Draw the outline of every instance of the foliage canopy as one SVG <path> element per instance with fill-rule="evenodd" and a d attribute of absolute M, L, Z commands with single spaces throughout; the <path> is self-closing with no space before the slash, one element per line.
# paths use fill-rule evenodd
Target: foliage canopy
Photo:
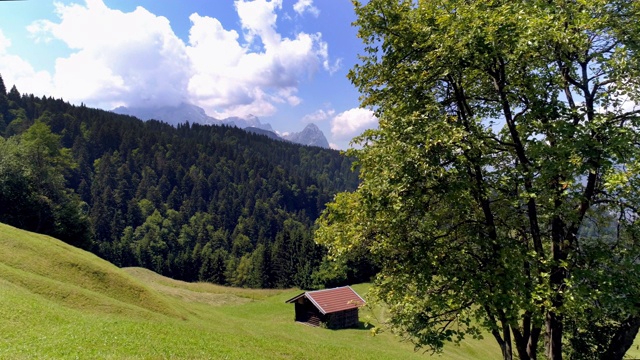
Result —
<path fill-rule="evenodd" d="M 640 277 L 638 219 L 640 152 L 638 106 L 640 102 L 640 3 L 623 0 L 531 0 L 527 1 L 441 0 L 371 0 L 364 4 L 355 2 L 360 37 L 366 46 L 360 62 L 349 76 L 362 94 L 362 105 L 375 109 L 380 125 L 356 139 L 363 149 L 351 151 L 359 160 L 361 183 L 356 192 L 340 194 L 321 216 L 316 237 L 336 259 L 355 250 L 370 252 L 381 267 L 372 294 L 390 307 L 389 326 L 421 345 L 439 351 L 445 343 L 488 330 L 500 345 L 505 358 L 537 359 L 543 347 L 546 357 L 621 359 L 640 327 Z"/>

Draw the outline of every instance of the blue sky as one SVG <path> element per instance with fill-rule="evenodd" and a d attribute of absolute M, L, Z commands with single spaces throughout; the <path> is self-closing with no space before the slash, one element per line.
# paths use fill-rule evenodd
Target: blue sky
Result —
<path fill-rule="evenodd" d="M 322 129 L 333 147 L 345 149 L 352 137 L 377 124 L 370 110 L 359 109 L 358 93 L 346 77 L 363 48 L 351 24 L 356 18 L 350 0 L 182 0 L 82 0 L 70 1 L 28 0 L 0 2 L 0 73 L 8 87 L 15 84 L 20 92 L 59 97 L 73 103 L 109 109 L 119 106 L 148 107 L 188 102 L 203 107 L 210 116 L 218 117 L 255 115 L 279 132 L 299 131 L 312 121 Z"/>

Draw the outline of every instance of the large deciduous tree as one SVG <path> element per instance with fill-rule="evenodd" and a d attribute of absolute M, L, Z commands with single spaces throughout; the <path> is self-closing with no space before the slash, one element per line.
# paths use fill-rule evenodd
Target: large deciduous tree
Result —
<path fill-rule="evenodd" d="M 362 105 L 376 110 L 380 129 L 368 131 L 356 140 L 362 148 L 351 152 L 359 158 L 361 183 L 356 192 L 339 195 L 318 220 L 317 241 L 327 245 L 334 258 L 355 249 L 368 250 L 381 267 L 371 294 L 389 307 L 391 328 L 411 338 L 417 346 L 440 350 L 444 343 L 488 331 L 499 344 L 504 358 L 536 359 L 543 355 L 550 359 L 573 358 L 621 359 L 634 340 L 640 325 L 640 240 L 637 205 L 640 199 L 639 103 L 640 99 L 640 2 L 624 0 L 370 0 L 365 4 L 355 3 L 359 35 L 367 47 L 349 77 L 362 93 Z"/>
<path fill-rule="evenodd" d="M 69 150 L 61 147 L 60 136 L 53 134 L 48 126 L 42 121 L 36 121 L 26 132 L 8 139 L 0 138 L 0 221 L 29 230 L 55 236 L 72 245 L 88 249 L 92 246 L 88 219 L 83 209 L 86 206 L 74 192 L 66 187 L 65 173 L 76 167 Z M 41 120 L 47 120 L 44 116 Z"/>

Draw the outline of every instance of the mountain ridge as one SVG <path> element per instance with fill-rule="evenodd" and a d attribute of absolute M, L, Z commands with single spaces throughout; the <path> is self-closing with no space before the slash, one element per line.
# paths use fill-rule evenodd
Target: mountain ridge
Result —
<path fill-rule="evenodd" d="M 166 276 L 185 281 L 201 281 L 245 287 L 265 288 L 314 287 L 316 282 L 313 276 L 322 262 L 322 249 L 312 241 L 313 225 L 327 203 L 340 191 L 354 191 L 358 183 L 358 174 L 352 171 L 353 159 L 338 151 L 270 139 L 233 126 L 219 126 L 185 123 L 174 126 L 158 120 L 143 121 L 135 117 L 84 106 L 76 106 L 59 99 L 21 95 L 15 90 L 10 100 L 0 95 L 0 134 L 0 161 L 3 165 L 0 174 L 0 222 L 52 235 L 72 245 L 87 249 L 120 267 L 144 267 Z M 30 139 L 47 142 L 52 150 L 44 153 Z M 91 298 L 83 292 L 79 296 Z"/>
<path fill-rule="evenodd" d="M 166 106 L 153 108 L 133 107 L 120 106 L 110 111 L 117 114 L 133 116 L 145 121 L 150 120 L 160 120 L 174 126 L 187 122 L 210 125 L 224 125 L 237 127 L 246 131 L 266 136 L 273 139 L 288 141 L 299 144 L 310 146 L 316 146 L 324 148 L 330 148 L 329 144 L 323 132 L 314 124 L 309 124 L 300 132 L 295 132 L 282 135 L 277 133 L 269 123 L 261 123 L 258 117 L 251 115 L 244 118 L 240 117 L 231 117 L 220 119 L 209 116 L 201 107 L 183 102 L 176 106 Z"/>
<path fill-rule="evenodd" d="M 317 146 L 325 148 L 330 148 L 329 144 L 326 138 L 321 130 L 314 124 L 310 123 L 300 132 L 288 134 L 282 136 L 285 140 L 304 145 L 313 146 Z"/>

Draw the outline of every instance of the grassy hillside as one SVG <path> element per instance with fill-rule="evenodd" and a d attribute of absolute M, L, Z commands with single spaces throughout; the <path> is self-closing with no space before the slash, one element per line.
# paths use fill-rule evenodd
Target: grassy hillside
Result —
<path fill-rule="evenodd" d="M 262 359 L 315 359 L 336 357 L 354 359 L 427 359 L 430 355 L 412 351 L 412 346 L 387 333 L 372 338 L 369 331 L 356 329 L 334 331 L 306 326 L 292 322 L 294 307 L 284 301 L 298 294 L 298 290 L 255 290 L 228 288 L 209 284 L 193 284 L 172 280 L 140 268 L 120 269 L 95 256 L 48 237 L 30 233 L 0 224 L 0 337 L 0 359 L 50 358 L 162 359 L 167 358 Z M 440 359 L 493 359 L 499 357 L 499 352 L 491 339 L 480 341 L 471 341 L 459 347 L 451 346 Z M 366 284 L 355 287 L 361 293 L 366 292 Z"/>

